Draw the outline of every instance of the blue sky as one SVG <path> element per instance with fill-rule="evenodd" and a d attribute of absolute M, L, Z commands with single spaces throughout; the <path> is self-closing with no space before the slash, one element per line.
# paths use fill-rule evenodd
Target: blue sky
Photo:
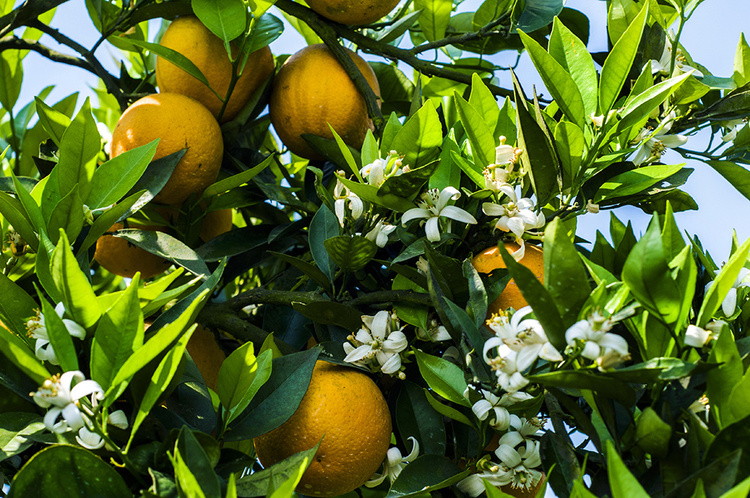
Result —
<path fill-rule="evenodd" d="M 678 225 L 689 234 L 698 234 L 704 245 L 719 263 L 727 258 L 733 229 L 741 242 L 750 236 L 750 221 L 745 214 L 749 206 L 748 201 L 708 166 L 697 162 L 687 162 L 695 171 L 684 188 L 699 204 L 701 210 L 677 214 Z M 742 30 L 750 16 L 750 2 L 733 0 L 705 0 L 686 27 L 681 41 L 693 58 L 717 76 L 730 76 L 733 68 L 734 52 Z M 58 85 L 48 100 L 54 102 L 75 91 L 80 91 L 85 95 L 92 95 L 86 86 L 96 84 L 92 75 L 80 69 L 50 62 L 31 52 L 24 63 L 25 77 L 19 104 L 24 105 L 43 88 L 50 84 Z M 98 36 L 85 11 L 84 2 L 75 0 L 59 6 L 53 25 L 85 46 L 92 46 Z M 599 0 L 568 0 L 567 6 L 585 12 L 592 21 L 589 49 L 594 52 L 606 49 L 606 2 Z M 597 228 L 608 234 L 609 212 L 603 211 L 595 215 L 586 215 L 579 220 L 579 235 L 592 241 Z M 305 42 L 290 28 L 270 46 L 275 54 L 295 52 Z M 623 208 L 615 212 L 623 221 L 632 220 L 637 233 L 644 231 L 649 218 L 636 208 Z M 529 89 L 533 83 L 540 90 L 543 86 L 527 57 L 523 57 L 518 70 L 522 83 Z M 105 44 L 97 52 L 98 57 L 110 71 L 116 72 L 118 53 Z M 706 142 L 707 136 L 692 137 L 687 147 L 699 150 Z M 666 162 L 679 163 L 683 161 L 676 153 L 664 156 Z M 511 64 L 515 59 L 515 54 L 505 54 L 503 60 Z M 509 86 L 508 74 L 499 74 L 503 85 Z M 464 6 L 480 5 L 480 0 L 466 0 Z M 44 43 L 54 47 L 55 43 L 45 37 Z M 151 22 L 155 32 L 157 24 Z"/>

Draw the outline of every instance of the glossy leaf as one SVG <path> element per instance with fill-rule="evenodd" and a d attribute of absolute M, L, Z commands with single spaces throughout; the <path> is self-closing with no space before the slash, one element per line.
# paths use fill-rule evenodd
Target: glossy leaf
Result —
<path fill-rule="evenodd" d="M 593 60 L 584 42 L 579 38 L 557 18 L 554 21 L 552 32 L 550 36 L 548 49 L 549 53 L 570 75 L 580 93 L 584 107 L 584 118 L 596 113 L 598 101 L 598 77 Z"/>
<path fill-rule="evenodd" d="M 360 236 L 344 236 L 346 235 L 329 238 L 324 241 L 324 246 L 335 263 L 342 269 L 353 272 L 362 269 L 370 262 L 377 252 L 378 248 L 375 243 L 364 237 Z"/>
<path fill-rule="evenodd" d="M 19 498 L 29 496 L 48 496 L 129 498 L 133 496 L 122 477 L 110 465 L 90 451 L 79 447 L 67 445 L 55 445 L 43 449 L 34 455 L 14 477 L 8 496 L 12 498 Z"/>
<path fill-rule="evenodd" d="M 566 329 L 576 322 L 580 310 L 590 294 L 590 289 L 587 283 L 587 274 L 584 264 L 578 256 L 578 252 L 568 234 L 566 226 L 557 217 L 545 228 L 544 247 L 544 276 L 545 286 L 557 306 Z"/>
<path fill-rule="evenodd" d="M 599 91 L 599 106 L 600 114 L 606 115 L 613 106 L 627 78 L 636 56 L 639 44 L 648 14 L 648 3 L 645 3 L 640 12 L 616 43 L 609 54 L 602 67 Z"/>
<path fill-rule="evenodd" d="M 80 268 L 76 259 L 70 248 L 70 243 L 65 233 L 61 231 L 59 241 L 52 255 L 50 268 L 65 306 L 66 311 L 71 315 L 73 319 L 86 329 L 93 327 L 101 315 L 101 311 L 96 304 L 96 296 L 86 276 Z"/>
<path fill-rule="evenodd" d="M 41 304 L 45 322 L 45 325 L 50 344 L 54 351 L 60 366 L 63 371 L 74 371 L 79 370 L 77 353 L 73 343 L 73 339 L 62 319 L 56 312 L 54 307 L 49 304 L 46 299 L 42 299 Z"/>
<path fill-rule="evenodd" d="M 35 316 L 35 310 L 39 309 L 35 300 L 15 282 L 3 274 L 0 274 L 0 293 L 3 297 L 0 301 L 0 321 L 18 336 L 25 336 L 27 333 L 26 324 L 29 319 Z"/>
<path fill-rule="evenodd" d="M 580 90 L 571 76 L 564 67 L 535 40 L 524 32 L 519 30 L 520 37 L 533 63 L 547 88 L 560 108 L 568 119 L 583 129 L 585 121 L 585 109 Z"/>
<path fill-rule="evenodd" d="M 469 406 L 470 404 L 463 395 L 467 385 L 462 369 L 450 362 L 439 357 L 427 354 L 415 348 L 415 354 L 421 375 L 433 391 L 449 401 L 465 406 Z"/>
<path fill-rule="evenodd" d="M 445 456 L 425 454 L 420 456 L 406 466 L 393 484 L 386 498 L 397 498 L 416 495 L 449 487 L 469 475 L 470 469 L 462 470 Z"/>
<path fill-rule="evenodd" d="M 302 451 L 282 460 L 267 468 L 247 475 L 236 480 L 237 491 L 239 496 L 264 496 L 268 489 L 277 487 L 288 479 L 292 478 L 297 475 L 300 471 L 306 469 L 309 464 L 313 459 L 319 447 L 320 443 L 307 450 Z"/>
<path fill-rule="evenodd" d="M 23 452 L 29 447 L 35 443 L 34 437 L 43 433 L 46 429 L 42 417 L 34 413 L 0 413 L 0 462 Z"/>
<path fill-rule="evenodd" d="M 67 127 L 71 124 L 71 120 L 66 114 L 46 105 L 42 100 L 37 97 L 35 99 L 37 112 L 40 122 L 55 144 L 59 147 L 63 135 Z"/>
<path fill-rule="evenodd" d="M 340 232 L 339 220 L 333 212 L 325 206 L 321 206 L 311 220 L 308 234 L 310 251 L 317 266 L 326 276 L 329 281 L 333 281 L 335 270 L 335 264 L 327 250 L 325 244 L 326 240 L 339 236 Z"/>
<path fill-rule="evenodd" d="M 228 43 L 239 36 L 245 31 L 246 25 L 246 8 L 242 0 L 191 0 L 191 5 L 195 14 L 210 31 L 226 43 Z"/>
<path fill-rule="evenodd" d="M 90 184 L 95 168 L 95 157 L 101 149 L 101 138 L 91 111 L 89 100 L 87 99 L 62 136 L 59 146 L 59 162 L 55 168 L 57 180 L 61 194 L 65 195 L 78 183 L 82 199 L 86 198 L 90 189 Z"/>
<path fill-rule="evenodd" d="M 90 209 L 94 210 L 109 206 L 121 200 L 135 185 L 145 171 L 155 154 L 158 140 L 124 152 L 104 163 L 95 170 L 91 182 L 91 190 L 85 202 Z"/>
<path fill-rule="evenodd" d="M 30 346 L 19 337 L 12 332 L 0 321 L 0 352 L 4 355 L 6 359 L 13 363 L 37 384 L 40 385 L 53 375 L 43 366 L 41 361 L 35 356 Z"/>
<path fill-rule="evenodd" d="M 189 247 L 179 240 L 163 232 L 149 230 L 131 229 L 120 229 L 111 236 L 119 237 L 153 254 L 173 262 L 189 271 L 195 275 L 207 277 L 211 273 L 204 261 Z"/>
<path fill-rule="evenodd" d="M 401 388 L 395 403 L 395 416 L 394 425 L 398 427 L 398 433 L 400 437 L 401 448 L 406 451 L 411 448 L 412 442 L 408 439 L 413 436 L 420 444 L 420 454 L 429 454 L 444 455 L 446 450 L 446 438 L 445 423 L 442 415 L 431 406 L 424 394 L 423 389 L 413 382 L 407 380 L 402 383 Z"/>
<path fill-rule="evenodd" d="M 607 443 L 607 465 L 609 480 L 613 498 L 648 498 L 649 494 L 645 491 L 637 479 L 625 465 L 616 450 L 613 443 Z"/>
<path fill-rule="evenodd" d="M 697 324 L 700 327 L 704 327 L 714 315 L 721 305 L 730 288 L 735 284 L 735 281 L 741 269 L 746 262 L 750 253 L 750 238 L 743 245 L 734 252 L 727 263 L 720 271 L 713 281 L 711 287 L 706 293 L 698 315 Z"/>
<path fill-rule="evenodd" d="M 253 342 L 248 342 L 233 352 L 221 365 L 219 372 L 218 394 L 222 404 L 227 413 L 224 418 L 225 425 L 231 423 L 249 404 L 262 385 L 268 380 L 272 371 L 272 365 L 273 351 L 267 350 L 256 357 L 253 353 Z"/>
<path fill-rule="evenodd" d="M 256 437 L 278 427 L 291 417 L 297 408 L 307 390 L 320 349 L 316 348 L 302 352 L 290 354 L 273 360 L 271 376 L 253 398 L 247 409 L 237 416 L 224 435 L 225 440 L 234 441 Z"/>
<path fill-rule="evenodd" d="M 556 147 L 560 158 L 562 170 L 562 183 L 563 189 L 572 187 L 578 175 L 581 167 L 585 144 L 585 138 L 582 129 L 576 125 L 567 121 L 562 121 L 555 127 L 554 138 Z"/>
<path fill-rule="evenodd" d="M 444 37 L 448 26 L 453 5 L 452 0 L 415 0 L 414 9 L 422 11 L 419 17 L 419 25 L 425 37 L 430 41 L 435 41 Z"/>
<path fill-rule="evenodd" d="M 432 101 L 427 101 L 418 111 L 410 117 L 398 131 L 393 138 L 389 150 L 394 150 L 403 155 L 403 165 L 413 169 L 428 163 L 439 153 L 439 148 L 443 141 L 442 132 L 442 125 Z"/>
<path fill-rule="evenodd" d="M 179 453 L 182 458 L 199 485 L 199 489 L 208 497 L 217 496 L 221 496 L 221 485 L 218 477 L 214 471 L 213 466 L 208 456 L 191 429 L 183 426 L 180 430 L 175 446 L 175 453 Z"/>

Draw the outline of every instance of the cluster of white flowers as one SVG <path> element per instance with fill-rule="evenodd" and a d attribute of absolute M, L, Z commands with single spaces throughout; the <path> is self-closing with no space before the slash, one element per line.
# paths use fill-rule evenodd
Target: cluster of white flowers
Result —
<path fill-rule="evenodd" d="M 530 394 L 521 391 L 505 393 L 501 396 L 496 395 L 490 391 L 483 389 L 478 389 L 476 392 L 482 397 L 472 405 L 472 411 L 479 421 L 488 420 L 489 426 L 498 431 L 503 431 L 509 428 L 511 420 L 511 415 L 508 409 L 514 405 L 533 398 Z M 465 399 L 470 399 L 470 392 L 474 389 L 468 388 L 464 393 Z"/>
<path fill-rule="evenodd" d="M 675 42 L 675 33 L 670 29 L 666 37 L 663 51 L 658 61 L 654 59 L 651 60 L 651 67 L 652 73 L 660 73 L 669 75 L 672 58 L 673 46 Z M 687 64 L 687 59 L 678 45 L 676 50 L 675 65 L 672 76 L 675 76 L 692 71 L 695 77 L 703 77 L 703 73 L 698 69 Z"/>
<path fill-rule="evenodd" d="M 383 464 L 384 468 L 382 474 L 374 474 L 364 485 L 368 487 L 375 487 L 381 484 L 387 477 L 392 484 L 396 480 L 406 465 L 412 462 L 418 456 L 420 447 L 418 441 L 412 435 L 408 438 L 412 443 L 412 450 L 405 458 L 397 447 L 390 448 L 387 452 L 386 458 Z"/>
<path fill-rule="evenodd" d="M 54 365 L 60 365 L 50 341 L 45 318 L 41 312 L 37 310 L 37 315 L 29 320 L 26 325 L 29 337 L 36 340 L 35 347 L 35 353 L 38 358 L 43 361 L 47 361 Z M 62 321 L 70 335 L 79 339 L 84 339 L 86 335 L 86 330 L 81 326 L 72 320 L 63 318 Z M 63 303 L 59 303 L 55 308 L 56 314 L 61 318 L 64 316 L 65 310 Z"/>
<path fill-rule="evenodd" d="M 511 429 L 499 439 L 498 446 L 494 453 L 499 462 L 485 461 L 480 461 L 480 471 L 467 477 L 457 484 L 459 490 L 467 495 L 475 497 L 485 492 L 484 481 L 496 486 L 510 485 L 514 488 L 526 491 L 537 485 L 544 475 L 537 469 L 541 467 L 540 442 L 536 439 L 536 435 L 543 425 L 537 418 L 527 420 L 511 414 L 509 424 Z"/>
<path fill-rule="evenodd" d="M 344 226 L 347 207 L 351 215 L 352 220 L 356 220 L 362 217 L 364 210 L 364 205 L 362 200 L 338 179 L 333 192 L 335 213 L 342 227 Z M 338 174 L 344 176 L 344 171 L 339 171 Z"/>
<path fill-rule="evenodd" d="M 365 166 L 360 170 L 360 174 L 365 182 L 371 186 L 380 187 L 388 179 L 392 177 L 399 176 L 409 170 L 409 166 L 403 166 L 402 161 L 404 157 L 400 155 L 395 151 L 391 151 L 385 159 L 379 158 L 373 162 Z"/>
<path fill-rule="evenodd" d="M 485 342 L 483 350 L 483 356 L 485 361 L 495 372 L 500 386 L 506 391 L 512 393 L 526 386 L 528 381 L 521 373 L 527 369 L 539 358 L 553 362 L 557 362 L 563 359 L 559 352 L 551 345 L 539 321 L 535 319 L 523 319 L 532 312 L 531 307 L 527 306 L 515 312 L 509 319 L 507 314 L 493 315 L 487 322 L 488 327 L 496 334 Z"/>
<path fill-rule="evenodd" d="M 565 335 L 569 350 L 580 349 L 581 356 L 594 361 L 602 369 L 613 368 L 630 358 L 627 342 L 622 336 L 609 332 L 613 326 L 615 321 L 610 317 L 606 317 L 598 311 L 591 314 L 587 319 L 578 321 L 567 330 Z"/>
<path fill-rule="evenodd" d="M 69 431 L 78 431 L 76 439 L 81 446 L 90 449 L 97 449 L 104 446 L 104 441 L 100 434 L 95 431 L 93 424 L 93 414 L 92 410 L 103 397 L 104 393 L 100 385 L 92 380 L 86 380 L 84 374 L 80 371 L 68 371 L 60 375 L 56 375 L 44 381 L 37 391 L 30 394 L 37 405 L 48 410 L 44 418 L 44 423 L 47 429 L 56 433 L 63 433 Z M 108 415 L 107 424 L 123 429 L 128 427 L 127 417 L 122 410 L 118 410 Z"/>
<path fill-rule="evenodd" d="M 380 311 L 375 316 L 362 315 L 363 326 L 356 333 L 348 337 L 348 341 L 343 344 L 344 349 L 347 354 L 344 361 L 369 368 L 374 371 L 380 371 L 385 374 L 403 377 L 401 355 L 408 345 L 408 340 L 402 329 L 397 316 L 386 311 Z"/>
<path fill-rule="evenodd" d="M 656 130 L 645 128 L 641 131 L 636 139 L 640 144 L 632 160 L 635 165 L 639 166 L 643 164 L 659 158 L 669 149 L 679 147 L 687 143 L 688 137 L 682 135 L 668 134 L 676 117 L 675 112 L 669 113 Z"/>

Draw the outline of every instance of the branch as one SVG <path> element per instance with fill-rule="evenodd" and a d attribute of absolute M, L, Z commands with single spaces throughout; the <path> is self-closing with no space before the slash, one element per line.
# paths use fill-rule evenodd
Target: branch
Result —
<path fill-rule="evenodd" d="M 510 16 L 506 14 L 482 27 L 481 29 L 475 32 L 470 32 L 458 35 L 452 35 L 436 41 L 422 44 L 411 49 L 410 52 L 416 54 L 454 44 L 459 44 L 482 39 L 494 35 L 498 35 L 507 36 L 509 30 L 499 31 L 494 29 L 501 24 Z"/>
<path fill-rule="evenodd" d="M 63 34 L 58 30 L 47 25 L 37 20 L 27 23 L 28 26 L 39 30 L 46 34 L 61 44 L 69 47 L 79 53 L 89 64 L 91 69 L 88 69 L 103 81 L 108 92 L 114 96 L 123 111 L 127 108 L 128 102 L 128 98 L 117 83 L 116 78 L 105 69 L 93 53 L 75 41 Z"/>
<path fill-rule="evenodd" d="M 347 51 L 340 43 L 336 33 L 329 23 L 313 11 L 290 0 L 278 0 L 276 6 L 285 12 L 304 21 L 324 42 L 333 53 L 365 100 L 368 113 L 372 120 L 376 130 L 381 131 L 385 124 L 385 120 L 380 109 L 379 100 L 362 73 L 349 55 Z"/>
<path fill-rule="evenodd" d="M 38 53 L 51 61 L 65 64 L 81 68 L 96 74 L 93 68 L 86 60 L 56 51 L 33 40 L 23 39 L 12 35 L 7 37 L 0 39 L 0 52 L 10 49 L 25 50 L 30 50 Z"/>
<path fill-rule="evenodd" d="M 227 309 L 223 302 L 220 304 L 209 304 L 204 307 L 199 314 L 196 321 L 200 323 L 209 329 L 225 331 L 241 342 L 251 342 L 259 348 L 268 336 L 268 332 L 239 317 L 236 313 Z M 287 354 L 297 351 L 281 339 L 274 337 L 275 342 L 281 352 Z"/>
<path fill-rule="evenodd" d="M 4 38 L 15 29 L 37 19 L 42 14 L 66 2 L 68 0 L 26 0 L 22 5 L 0 18 L 0 38 Z"/>

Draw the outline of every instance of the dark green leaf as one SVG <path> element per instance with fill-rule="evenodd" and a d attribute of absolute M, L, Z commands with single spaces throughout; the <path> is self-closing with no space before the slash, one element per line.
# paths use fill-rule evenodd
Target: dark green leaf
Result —
<path fill-rule="evenodd" d="M 224 436 L 224 440 L 235 441 L 257 437 L 283 424 L 295 412 L 307 390 L 312 374 L 313 369 L 321 350 L 317 348 L 280 357 L 273 360 L 271 375 L 268 380 L 259 390 L 245 411 L 240 414 L 229 427 Z"/>
<path fill-rule="evenodd" d="M 42 311 L 45 321 L 45 325 L 50 344 L 54 351 L 60 366 L 63 371 L 72 371 L 79 370 L 76 350 L 73 343 L 73 339 L 62 319 L 56 312 L 55 308 L 48 303 L 46 299 L 41 299 Z"/>
<path fill-rule="evenodd" d="M 175 451 L 178 451 L 187 466 L 199 484 L 200 488 L 207 497 L 221 496 L 221 485 L 218 477 L 214 471 L 212 463 L 201 444 L 191 430 L 184 425 L 180 430 L 175 446 Z"/>
<path fill-rule="evenodd" d="M 409 496 L 415 496 L 428 492 L 448 487 L 458 482 L 470 474 L 470 469 L 462 471 L 457 465 L 444 456 L 426 454 L 420 456 L 404 468 L 392 486 L 386 498 L 397 498 Z"/>
<path fill-rule="evenodd" d="M 454 364 L 437 356 L 430 355 L 419 350 L 414 350 L 421 375 L 433 391 L 449 401 L 465 406 L 470 406 L 469 401 L 462 395 L 467 387 L 463 370 Z"/>
<path fill-rule="evenodd" d="M 335 270 L 335 264 L 328 252 L 325 245 L 325 241 L 331 238 L 339 236 L 340 232 L 340 227 L 339 222 L 335 214 L 326 206 L 321 206 L 311 220 L 308 234 L 310 251 L 315 262 L 318 267 L 326 276 L 329 281 L 333 281 Z"/>
<path fill-rule="evenodd" d="M 336 236 L 325 240 L 324 245 L 328 253 L 336 264 L 343 269 L 352 272 L 362 269 L 366 264 L 370 262 L 377 252 L 378 248 L 375 243 L 364 237 L 360 236 Z"/>
<path fill-rule="evenodd" d="M 268 251 L 268 253 L 286 262 L 291 264 L 318 284 L 325 289 L 330 289 L 331 284 L 327 277 L 319 268 L 312 264 L 299 258 L 293 256 L 272 251 Z"/>
<path fill-rule="evenodd" d="M 581 389 L 590 390 L 603 397 L 614 399 L 618 401 L 625 406 L 631 406 L 635 400 L 635 393 L 632 388 L 622 381 L 597 374 L 591 371 L 573 370 L 565 371 L 561 370 L 548 373 L 527 376 L 528 380 L 546 386 L 567 389 Z"/>
<path fill-rule="evenodd" d="M 20 498 L 30 496 L 59 496 L 89 498 L 129 498 L 133 496 L 123 479 L 114 468 L 90 451 L 79 447 L 64 445 L 56 445 L 41 450 L 33 456 L 15 476 L 11 484 L 9 498 Z"/>
<path fill-rule="evenodd" d="M 191 0 L 191 5 L 195 14 L 210 31 L 226 43 L 228 43 L 239 36 L 245 31 L 247 18 L 245 5 L 242 0 Z"/>
<path fill-rule="evenodd" d="M 442 415 L 431 406 L 425 396 L 423 389 L 413 382 L 407 380 L 403 382 L 402 386 L 395 404 L 395 420 L 403 449 L 407 451 L 411 448 L 412 442 L 407 439 L 414 436 L 420 447 L 420 455 L 425 454 L 444 455 L 446 450 L 446 437 L 445 426 Z"/>
<path fill-rule="evenodd" d="M 319 447 L 319 443 L 310 449 L 295 454 L 265 469 L 245 476 L 237 479 L 236 483 L 238 496 L 264 496 L 269 488 L 277 486 L 295 475 L 303 464 L 306 468 L 312 460 Z"/>
<path fill-rule="evenodd" d="M 123 229 L 114 232 L 112 236 L 116 236 L 122 238 L 135 245 L 151 253 L 173 262 L 198 276 L 208 277 L 211 273 L 205 263 L 195 252 L 182 242 L 175 238 L 165 233 L 157 231 L 133 229 Z"/>
<path fill-rule="evenodd" d="M 34 413 L 4 413 L 0 414 L 0 462 L 21 453 L 34 443 L 34 437 L 44 432 L 46 428 L 41 417 Z"/>

